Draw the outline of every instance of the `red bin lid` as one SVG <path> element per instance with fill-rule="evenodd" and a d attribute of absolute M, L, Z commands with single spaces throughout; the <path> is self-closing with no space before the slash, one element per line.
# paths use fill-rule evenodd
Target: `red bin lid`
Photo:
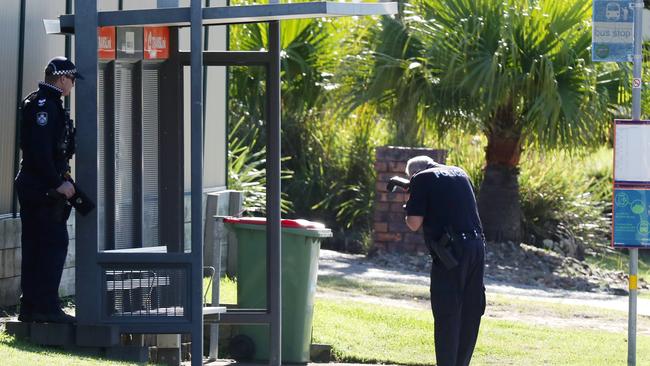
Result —
<path fill-rule="evenodd" d="M 284 228 L 314 229 L 324 229 L 325 225 L 321 223 L 310 221 L 303 219 L 281 219 L 281 226 Z M 224 223 L 235 224 L 245 224 L 262 225 L 266 225 L 266 217 L 243 217 L 239 218 L 233 217 L 229 217 L 224 219 Z"/>

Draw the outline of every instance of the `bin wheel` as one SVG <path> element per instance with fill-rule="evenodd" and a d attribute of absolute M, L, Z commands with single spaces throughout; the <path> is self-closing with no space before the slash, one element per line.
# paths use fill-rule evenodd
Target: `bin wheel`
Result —
<path fill-rule="evenodd" d="M 255 345 L 253 341 L 250 337 L 246 335 L 241 334 L 237 335 L 230 340 L 229 345 L 230 353 L 233 358 L 238 361 L 242 361 L 251 360 L 255 352 Z"/>

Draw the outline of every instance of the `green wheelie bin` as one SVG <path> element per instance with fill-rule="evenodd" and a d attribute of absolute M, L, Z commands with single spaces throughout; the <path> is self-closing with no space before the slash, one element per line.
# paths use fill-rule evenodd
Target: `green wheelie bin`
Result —
<path fill-rule="evenodd" d="M 321 239 L 333 236 L 331 231 L 322 224 L 299 219 L 295 220 L 282 219 L 281 223 L 282 229 L 281 281 L 282 291 L 282 362 L 291 363 L 309 363 L 312 320 L 317 281 L 318 263 Z M 266 218 L 229 218 L 224 220 L 226 227 L 237 236 L 237 300 L 239 309 L 266 308 L 267 302 L 266 283 Z M 246 336 L 252 341 L 252 359 L 265 362 L 269 357 L 269 325 L 242 325 L 235 328 L 237 337 Z"/>

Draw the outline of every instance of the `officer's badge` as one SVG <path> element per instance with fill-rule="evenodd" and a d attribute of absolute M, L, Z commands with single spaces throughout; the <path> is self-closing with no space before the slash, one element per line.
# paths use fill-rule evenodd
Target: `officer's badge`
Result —
<path fill-rule="evenodd" d="M 44 97 L 43 99 L 39 99 L 38 101 L 38 105 L 39 107 L 43 107 L 45 104 L 46 100 Z"/>
<path fill-rule="evenodd" d="M 39 126 L 43 126 L 47 125 L 48 121 L 48 116 L 47 112 L 40 112 L 36 114 L 36 122 Z"/>

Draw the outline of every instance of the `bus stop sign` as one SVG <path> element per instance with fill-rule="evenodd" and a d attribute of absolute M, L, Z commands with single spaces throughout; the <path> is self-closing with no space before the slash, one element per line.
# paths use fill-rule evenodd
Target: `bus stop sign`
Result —
<path fill-rule="evenodd" d="M 623 62 L 632 61 L 634 42 L 634 10 L 631 6 L 634 0 L 593 0 L 593 7 L 592 38 L 592 60 L 604 62 Z"/>

